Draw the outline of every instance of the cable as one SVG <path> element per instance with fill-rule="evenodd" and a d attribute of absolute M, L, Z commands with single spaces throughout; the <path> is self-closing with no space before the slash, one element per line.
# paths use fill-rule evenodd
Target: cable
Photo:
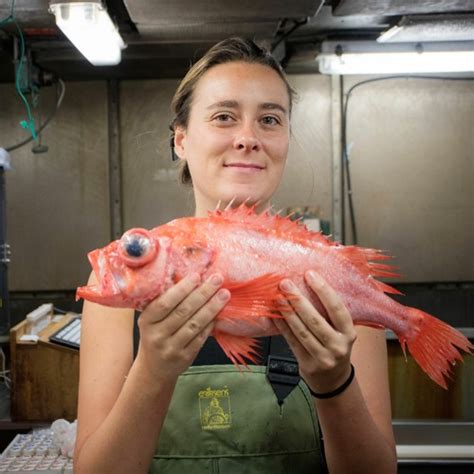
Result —
<path fill-rule="evenodd" d="M 0 26 L 4 26 L 2 25 L 7 24 L 14 18 L 14 8 L 15 0 L 12 0 L 11 6 L 11 10 L 9 16 L 8 16 L 4 19 L 0 21 Z"/>
<path fill-rule="evenodd" d="M 9 376 L 6 374 L 10 374 L 10 370 L 6 370 L 6 359 L 5 354 L 2 347 L 1 349 L 0 347 L 0 354 L 2 361 L 1 365 L 2 369 L 0 373 L 0 378 L 2 378 L 4 382 L 6 387 L 10 390 L 11 384 L 11 380 Z"/>
<path fill-rule="evenodd" d="M 20 55 L 19 64 L 17 68 L 15 80 L 15 84 L 16 88 L 18 94 L 22 100 L 25 106 L 27 113 L 28 120 L 24 120 L 20 122 L 21 126 L 25 129 L 29 130 L 31 134 L 33 139 L 37 138 L 34 119 L 32 115 L 30 106 L 28 101 L 25 96 L 21 90 L 20 85 L 20 81 L 21 73 L 23 66 L 23 62 L 25 54 L 25 43 L 23 34 L 21 29 L 18 24 L 14 18 L 10 21 L 12 21 L 16 27 L 19 34 L 20 40 Z"/>
<path fill-rule="evenodd" d="M 52 120 L 56 113 L 59 109 L 64 98 L 66 87 L 63 81 L 58 78 L 56 85 L 56 90 L 57 100 L 54 108 L 44 122 L 38 128 L 35 132 L 38 135 L 48 124 Z M 30 137 L 16 144 L 4 149 L 8 152 L 15 150 L 31 142 L 34 139 L 31 135 Z M 60 91 L 58 94 L 58 84 L 60 87 Z"/>
<path fill-rule="evenodd" d="M 33 140 L 37 138 L 34 119 L 32 115 L 30 106 L 20 87 L 20 79 L 23 66 L 23 62 L 25 54 L 25 40 L 22 31 L 15 18 L 14 14 L 15 0 L 12 0 L 10 13 L 9 16 L 4 19 L 0 22 L 0 27 L 11 22 L 16 26 L 20 40 L 20 56 L 18 65 L 15 76 L 15 87 L 17 92 L 24 104 L 27 112 L 27 120 L 22 120 L 20 123 L 22 127 L 29 130 Z"/>
<path fill-rule="evenodd" d="M 379 77 L 365 80 L 355 84 L 349 88 L 344 101 L 341 124 L 341 142 L 343 166 L 347 177 L 347 192 L 353 239 L 353 244 L 357 244 L 358 239 L 353 200 L 353 194 L 351 180 L 349 159 L 349 155 L 347 147 L 347 121 L 348 107 L 352 92 L 360 86 L 375 82 L 397 79 L 412 79 L 435 80 L 471 81 L 473 82 L 474 78 L 447 77 L 437 76 L 409 75 L 393 75 L 395 76 Z M 344 218 L 342 223 L 343 229 L 343 236 L 345 233 L 345 220 Z"/>
<path fill-rule="evenodd" d="M 306 18 L 303 20 L 293 20 L 294 22 L 293 26 L 285 33 L 281 35 L 279 39 L 271 45 L 270 51 L 273 53 L 278 45 L 284 40 L 290 36 L 295 30 L 304 25 L 308 23 L 309 19 L 310 18 Z M 279 28 L 284 27 L 288 19 L 284 19 Z"/>

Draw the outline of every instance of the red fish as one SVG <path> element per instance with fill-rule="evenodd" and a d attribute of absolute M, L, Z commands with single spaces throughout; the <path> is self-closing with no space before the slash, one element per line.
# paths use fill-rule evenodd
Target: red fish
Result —
<path fill-rule="evenodd" d="M 223 287 L 230 290 L 232 297 L 217 317 L 213 335 L 233 364 L 245 364 L 245 358 L 256 362 L 257 337 L 279 334 L 271 319 L 280 317 L 282 295 L 278 288 L 282 278 L 290 278 L 323 315 L 328 316 L 318 297 L 304 282 L 304 273 L 311 269 L 320 274 L 340 295 L 352 316 L 354 323 L 379 328 L 390 328 L 397 336 L 405 352 L 405 345 L 422 369 L 440 386 L 447 388 L 445 377 L 449 377 L 455 361 L 462 359 L 459 349 L 470 353 L 474 347 L 464 335 L 444 322 L 418 309 L 405 306 L 388 297 L 386 293 L 399 294 L 397 290 L 373 277 L 397 277 L 390 265 L 380 262 L 390 258 L 378 250 L 337 244 L 320 233 L 311 232 L 303 225 L 267 211 L 257 215 L 254 208 L 243 204 L 237 208 L 211 212 L 206 218 L 181 218 L 150 230 L 135 228 L 128 231 L 121 238 L 100 249 L 90 252 L 88 258 L 98 279 L 98 284 L 77 288 L 77 299 L 82 298 L 107 306 L 141 309 L 189 273 L 198 272 L 204 278 L 217 271 L 225 276 Z"/>

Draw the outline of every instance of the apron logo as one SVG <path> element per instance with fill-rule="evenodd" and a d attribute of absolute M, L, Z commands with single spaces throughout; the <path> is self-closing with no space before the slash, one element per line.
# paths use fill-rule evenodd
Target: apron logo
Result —
<path fill-rule="evenodd" d="M 205 430 L 226 429 L 231 428 L 230 392 L 227 386 L 221 389 L 212 389 L 209 387 L 206 389 L 198 392 L 199 401 L 201 428 Z"/>

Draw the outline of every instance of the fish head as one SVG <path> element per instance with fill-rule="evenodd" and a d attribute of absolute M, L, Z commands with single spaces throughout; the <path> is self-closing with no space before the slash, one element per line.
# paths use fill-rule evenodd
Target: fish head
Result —
<path fill-rule="evenodd" d="M 121 239 L 114 241 L 102 248 L 94 250 L 87 255 L 97 279 L 97 283 L 77 288 L 76 299 L 82 298 L 105 306 L 142 309 L 151 301 L 164 292 L 168 278 L 168 267 L 171 239 L 161 236 L 153 235 L 150 231 L 140 228 L 133 228 L 124 233 Z"/>

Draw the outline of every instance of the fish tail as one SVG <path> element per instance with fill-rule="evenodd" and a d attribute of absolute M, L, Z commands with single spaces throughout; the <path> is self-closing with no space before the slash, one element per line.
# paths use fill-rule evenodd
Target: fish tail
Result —
<path fill-rule="evenodd" d="M 460 350 L 471 353 L 474 348 L 473 344 L 460 332 L 454 328 L 440 320 L 416 308 L 408 308 L 410 317 L 414 319 L 417 330 L 410 336 L 398 336 L 404 352 L 406 344 L 410 353 L 425 373 L 434 381 L 446 390 L 447 388 L 446 378 L 451 378 L 453 367 L 458 359 L 462 361 L 462 357 Z"/>
<path fill-rule="evenodd" d="M 221 331 L 214 331 L 213 335 L 219 345 L 223 350 L 226 355 L 232 362 L 232 363 L 238 367 L 243 366 L 248 367 L 245 359 L 257 364 L 258 359 L 258 352 L 257 350 L 259 346 L 257 339 L 249 337 L 239 336 L 232 335 Z"/>

